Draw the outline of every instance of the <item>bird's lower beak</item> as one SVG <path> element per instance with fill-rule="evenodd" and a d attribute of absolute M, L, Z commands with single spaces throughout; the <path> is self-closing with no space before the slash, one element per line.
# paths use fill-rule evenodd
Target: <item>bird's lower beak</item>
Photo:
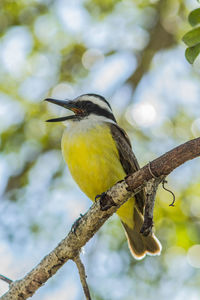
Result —
<path fill-rule="evenodd" d="M 68 120 L 73 119 L 75 119 L 77 115 L 79 115 L 81 113 L 80 109 L 76 108 L 74 101 L 68 100 L 58 100 L 50 98 L 46 98 L 45 101 L 56 104 L 74 112 L 76 114 L 74 115 L 73 115 L 57 118 L 47 120 L 47 122 L 56 122 Z"/>

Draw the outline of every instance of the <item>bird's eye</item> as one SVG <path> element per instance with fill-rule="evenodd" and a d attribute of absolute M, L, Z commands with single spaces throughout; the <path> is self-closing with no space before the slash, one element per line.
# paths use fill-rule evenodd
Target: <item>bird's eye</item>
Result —
<path fill-rule="evenodd" d="M 91 108 L 91 102 L 90 101 L 86 101 L 84 105 L 84 107 L 87 111 L 88 110 Z"/>

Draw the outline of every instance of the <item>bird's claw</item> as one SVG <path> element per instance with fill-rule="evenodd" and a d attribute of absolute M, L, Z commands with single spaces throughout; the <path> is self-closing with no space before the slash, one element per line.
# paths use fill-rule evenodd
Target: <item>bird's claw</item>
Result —
<path fill-rule="evenodd" d="M 108 195 L 106 192 L 104 192 L 100 195 L 97 195 L 95 198 L 95 202 L 97 202 L 99 198 L 99 200 L 100 206 L 102 211 L 105 211 L 109 209 L 113 206 L 117 206 L 116 205 L 113 201 L 111 197 L 109 196 Z"/>
<path fill-rule="evenodd" d="M 100 199 L 102 196 L 102 194 L 98 194 L 97 196 L 96 194 L 95 201 L 96 202 L 97 202 L 99 198 Z"/>
<path fill-rule="evenodd" d="M 106 205 L 103 203 L 104 197 L 105 199 L 106 193 L 104 192 L 101 194 L 96 195 L 95 200 L 96 203 L 99 199 L 100 205 L 102 208 L 102 205 Z"/>

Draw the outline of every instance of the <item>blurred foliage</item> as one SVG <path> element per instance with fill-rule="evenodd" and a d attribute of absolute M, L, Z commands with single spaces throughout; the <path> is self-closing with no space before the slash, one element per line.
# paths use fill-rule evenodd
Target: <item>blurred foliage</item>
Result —
<path fill-rule="evenodd" d="M 39 0 L 23 1 L 1 0 L 0 5 L 0 195 L 0 255 L 1 273 L 11 278 L 20 278 L 37 263 L 41 257 L 51 250 L 67 232 L 74 220 L 90 206 L 90 202 L 78 189 L 71 178 L 60 151 L 60 141 L 64 128 L 62 124 L 48 124 L 44 121 L 52 116 L 60 116 L 66 112 L 42 101 L 49 96 L 60 99 L 73 98 L 83 93 L 92 92 L 101 94 L 108 98 L 120 124 L 128 133 L 132 141 L 135 154 L 142 165 L 180 143 L 200 135 L 199 98 L 199 87 L 200 61 L 197 57 L 199 52 L 199 34 L 195 35 L 194 47 L 194 30 L 186 40 L 191 39 L 188 56 L 191 62 L 195 61 L 191 68 L 184 58 L 184 46 L 181 42 L 182 35 L 189 29 L 187 17 L 190 12 L 195 11 L 189 16 L 192 26 L 199 24 L 199 16 L 195 13 L 198 3 L 194 0 L 132 0 L 116 1 L 112 0 L 46 1 Z M 172 200 L 170 195 L 160 187 L 158 193 L 155 210 L 155 224 L 156 234 L 162 243 L 163 251 L 161 257 L 148 257 L 141 261 L 133 260 L 129 253 L 124 233 L 116 216 L 110 219 L 85 248 L 84 258 L 94 299 L 121 299 L 125 300 L 140 299 L 198 299 L 200 295 L 199 256 L 195 257 L 192 252 L 200 243 L 200 210 L 199 161 L 197 159 L 182 166 L 169 176 L 168 186 L 176 195 L 175 209 L 169 206 Z M 66 299 L 66 288 L 69 299 L 81 299 L 82 293 L 76 268 L 70 262 L 43 288 L 32 299 Z M 8 288 L 0 285 L 1 294 Z"/>

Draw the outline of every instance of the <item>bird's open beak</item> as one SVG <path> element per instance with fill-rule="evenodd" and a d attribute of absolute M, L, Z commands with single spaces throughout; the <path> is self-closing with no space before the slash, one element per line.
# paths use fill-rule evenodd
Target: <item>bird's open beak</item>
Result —
<path fill-rule="evenodd" d="M 45 101 L 56 104 L 74 112 L 74 115 L 73 115 L 57 118 L 47 120 L 47 122 L 55 122 L 64 121 L 72 119 L 76 119 L 78 117 L 83 114 L 83 111 L 79 108 L 76 107 L 76 105 L 75 101 L 67 100 L 58 100 L 50 98 L 46 98 Z"/>

